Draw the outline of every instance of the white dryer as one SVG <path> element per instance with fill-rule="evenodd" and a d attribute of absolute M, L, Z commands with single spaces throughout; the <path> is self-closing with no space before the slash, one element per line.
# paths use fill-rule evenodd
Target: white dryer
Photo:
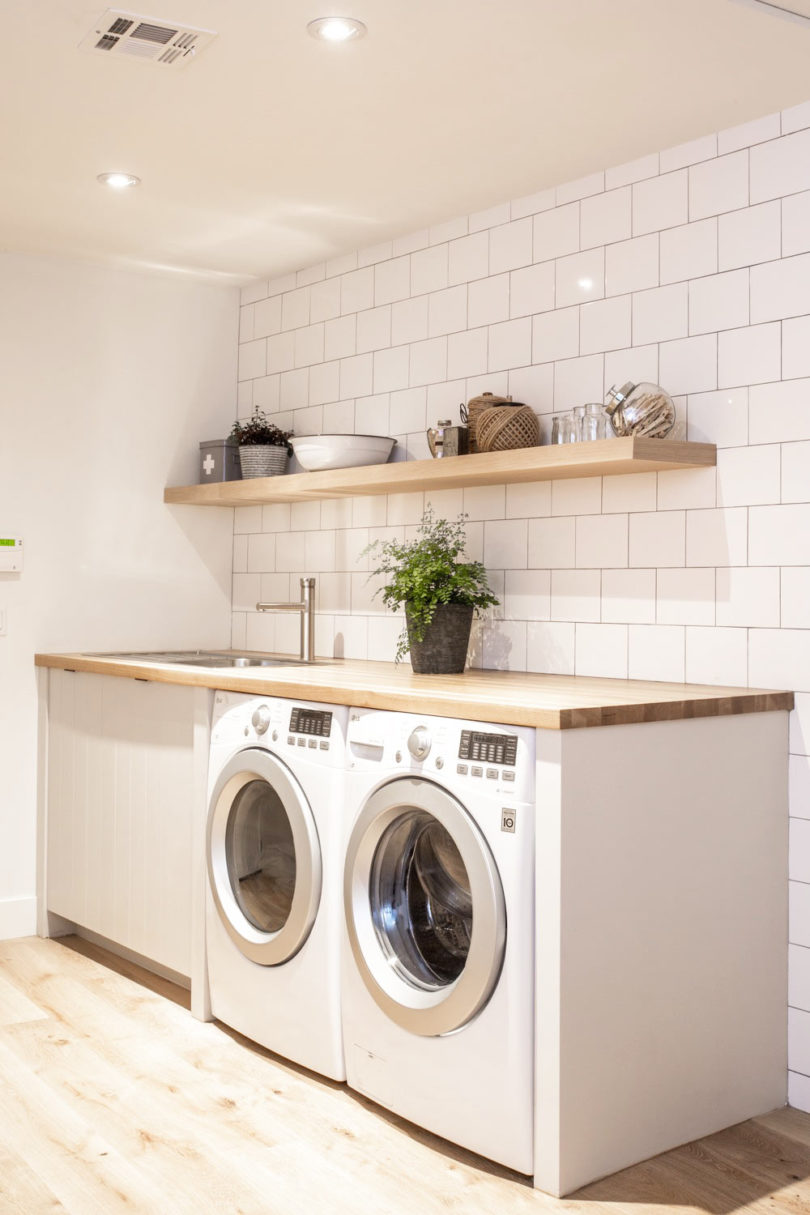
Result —
<path fill-rule="evenodd" d="M 417 715 L 352 708 L 347 735 L 347 807 L 351 821 L 344 875 L 345 943 L 343 969 L 343 1022 L 348 1082 L 353 1088 L 416 1124 L 480 1154 L 527 1174 L 533 1171 L 534 730 Z"/>
<path fill-rule="evenodd" d="M 332 1079 L 345 1079 L 340 1010 L 341 873 L 345 844 L 343 781 L 347 709 L 337 706 L 219 692 L 215 696 L 210 756 L 207 840 L 206 954 L 212 1015 L 255 1042 Z"/>

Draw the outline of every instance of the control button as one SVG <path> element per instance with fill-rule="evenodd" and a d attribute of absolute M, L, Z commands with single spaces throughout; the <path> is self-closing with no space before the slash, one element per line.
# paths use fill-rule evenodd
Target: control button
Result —
<path fill-rule="evenodd" d="M 464 775 L 468 775 L 468 765 L 459 763 L 456 770 L 457 774 Z"/>
<path fill-rule="evenodd" d="M 503 780 L 509 782 L 515 782 L 515 770 L 504 770 L 503 775 Z"/>
<path fill-rule="evenodd" d="M 294 737 L 290 735 L 289 737 L 288 735 L 287 741 L 288 745 L 290 745 L 294 746 L 296 741 Z"/>
<path fill-rule="evenodd" d="M 486 775 L 487 779 L 493 780 L 497 780 L 499 775 L 498 769 L 492 768 L 487 768 Z"/>
<path fill-rule="evenodd" d="M 474 777 L 483 777 L 483 770 L 481 767 L 473 766 L 471 770 L 471 775 Z"/>
<path fill-rule="evenodd" d="M 407 741 L 407 745 L 410 753 L 415 760 L 424 760 L 429 754 L 431 747 L 431 736 L 429 730 L 423 726 L 418 726 L 411 733 Z"/>
<path fill-rule="evenodd" d="M 279 735 L 277 729 L 272 730 L 272 739 L 274 742 L 279 740 L 278 739 Z"/>
<path fill-rule="evenodd" d="M 321 751 L 328 751 L 330 745 L 328 741 L 321 740 L 319 746 Z"/>
<path fill-rule="evenodd" d="M 444 759 L 440 756 L 435 759 L 435 767 L 439 770 L 443 769 L 444 765 Z"/>
<path fill-rule="evenodd" d="M 309 749 L 317 749 L 317 739 L 308 739 L 308 745 Z"/>
<path fill-rule="evenodd" d="M 397 763 L 401 763 L 403 758 L 402 754 L 403 753 L 399 750 L 398 749 L 395 755 L 395 759 Z"/>
<path fill-rule="evenodd" d="M 305 747 L 307 739 L 301 737 L 297 739 L 297 747 Z"/>

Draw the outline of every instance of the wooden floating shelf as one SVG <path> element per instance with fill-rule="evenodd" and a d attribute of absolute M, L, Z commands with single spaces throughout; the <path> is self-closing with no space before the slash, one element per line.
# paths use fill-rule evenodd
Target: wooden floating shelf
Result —
<path fill-rule="evenodd" d="M 710 467 L 716 464 L 716 448 L 714 444 L 628 437 L 569 444 L 551 445 L 430 460 L 409 461 L 199 485 L 167 488 L 164 492 L 165 503 L 235 507 L 306 500 L 414 492 L 594 476 L 600 476 Z"/>

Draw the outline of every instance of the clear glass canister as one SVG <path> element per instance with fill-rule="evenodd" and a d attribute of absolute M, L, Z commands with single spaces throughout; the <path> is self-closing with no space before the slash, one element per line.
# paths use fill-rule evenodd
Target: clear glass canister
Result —
<path fill-rule="evenodd" d="M 672 430 L 675 422 L 675 407 L 671 397 L 663 388 L 650 382 L 627 382 L 618 389 L 614 386 L 609 391 L 605 410 L 610 417 L 613 430 L 617 436 L 664 437 Z"/>

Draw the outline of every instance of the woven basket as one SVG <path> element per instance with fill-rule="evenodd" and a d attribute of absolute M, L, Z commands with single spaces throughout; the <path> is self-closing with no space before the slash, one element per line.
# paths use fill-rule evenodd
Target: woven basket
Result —
<path fill-rule="evenodd" d="M 486 410 L 496 406 L 511 404 L 511 397 L 503 397 L 487 392 L 473 398 L 465 405 L 461 406 L 461 417 L 468 427 L 468 449 L 470 453 L 482 450 L 478 445 L 477 438 L 478 422 L 482 413 Z"/>
<path fill-rule="evenodd" d="M 280 475 L 286 472 L 289 452 L 285 446 L 261 445 L 247 445 L 238 447 L 242 474 L 243 479 Z"/>
<path fill-rule="evenodd" d="M 486 409 L 477 418 L 477 438 L 478 450 L 482 452 L 515 449 L 535 446 L 540 443 L 540 436 L 538 420 L 532 409 L 525 405 L 502 405 Z"/>

